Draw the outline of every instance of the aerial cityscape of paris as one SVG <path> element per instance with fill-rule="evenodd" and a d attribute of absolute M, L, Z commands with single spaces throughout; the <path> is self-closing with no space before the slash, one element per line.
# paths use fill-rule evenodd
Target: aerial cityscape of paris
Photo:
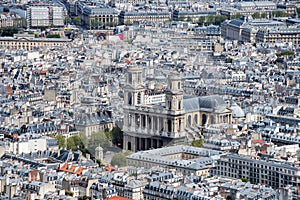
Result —
<path fill-rule="evenodd" d="M 0 0 L 0 200 L 300 200 L 300 17 L 300 0 L 74 0 Z"/>

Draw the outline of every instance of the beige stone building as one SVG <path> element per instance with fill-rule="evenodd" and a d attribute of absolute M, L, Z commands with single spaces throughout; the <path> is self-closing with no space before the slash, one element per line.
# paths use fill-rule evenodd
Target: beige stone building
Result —
<path fill-rule="evenodd" d="M 120 15 L 119 16 L 119 20 L 120 24 L 131 24 L 134 22 L 138 21 L 143 22 L 141 21 L 154 22 L 163 22 L 167 21 L 171 19 L 171 16 L 169 12 L 167 11 L 146 12 L 141 12 L 133 11 L 129 12 L 121 11 Z"/>
<path fill-rule="evenodd" d="M 0 37 L 0 48 L 11 49 L 21 49 L 29 51 L 37 49 L 42 47 L 49 47 L 62 46 L 72 42 L 72 40 L 71 39 L 61 38 L 35 38 L 34 35 L 16 35 L 13 37 Z"/>
<path fill-rule="evenodd" d="M 160 166 L 172 169 L 176 169 L 176 172 L 180 172 L 184 175 L 188 175 L 192 174 L 203 177 L 206 177 L 210 175 L 210 170 L 214 165 L 220 157 L 222 155 L 227 154 L 222 151 L 218 151 L 210 149 L 201 148 L 189 146 L 181 145 L 167 147 L 145 151 L 141 151 L 127 156 L 126 161 L 127 165 L 139 166 L 148 169 L 155 166 Z"/>
<path fill-rule="evenodd" d="M 293 43 L 296 47 L 299 47 L 300 43 L 300 28 L 291 28 L 280 27 L 282 28 L 265 29 L 261 29 L 257 32 L 256 39 L 257 42 L 265 43 L 269 43 L 273 44 L 275 43 L 282 42 L 286 43 L 289 42 Z"/>
<path fill-rule="evenodd" d="M 166 98 L 165 103 L 149 105 L 144 103 L 146 87 L 143 85 L 142 74 L 142 69 L 136 66 L 131 66 L 129 69 L 126 82 L 126 86 L 124 88 L 124 124 L 123 128 L 124 136 L 123 145 L 124 149 L 133 151 L 146 150 L 153 148 L 158 148 L 174 144 L 182 143 L 186 141 L 192 141 L 192 140 L 201 138 L 201 128 L 210 124 L 219 123 L 231 123 L 232 119 L 231 111 L 221 97 L 217 96 L 195 97 L 190 98 L 184 97 L 182 79 L 177 75 L 170 75 L 168 79 L 168 87 L 165 91 Z"/>

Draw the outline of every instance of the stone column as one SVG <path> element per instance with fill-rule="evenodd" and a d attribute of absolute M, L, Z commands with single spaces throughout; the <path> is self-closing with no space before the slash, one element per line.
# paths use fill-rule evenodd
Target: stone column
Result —
<path fill-rule="evenodd" d="M 160 119 L 161 118 L 157 117 L 157 129 L 158 133 L 160 129 Z"/>
<path fill-rule="evenodd" d="M 140 142 L 138 137 L 133 138 L 135 139 L 135 151 L 139 151 L 140 149 Z"/>
<path fill-rule="evenodd" d="M 147 138 L 147 141 L 146 150 L 150 150 L 148 149 L 152 148 L 152 140 L 151 142 L 152 139 L 151 138 Z"/>
<path fill-rule="evenodd" d="M 141 133 L 142 125 L 142 115 L 140 113 L 138 117 L 139 117 L 139 130 Z"/>
<path fill-rule="evenodd" d="M 131 151 L 135 151 L 134 152 L 136 151 L 136 147 L 135 138 L 131 136 L 129 136 L 129 140 L 131 145 Z"/>
<path fill-rule="evenodd" d="M 145 117 L 145 129 L 147 130 L 144 130 L 148 133 L 149 132 L 148 129 L 148 118 L 149 116 L 148 115 L 144 115 Z"/>

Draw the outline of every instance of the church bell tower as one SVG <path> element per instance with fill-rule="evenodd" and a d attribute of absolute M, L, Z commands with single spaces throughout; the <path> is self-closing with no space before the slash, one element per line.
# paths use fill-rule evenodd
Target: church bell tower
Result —
<path fill-rule="evenodd" d="M 145 88 L 143 84 L 142 75 L 142 68 L 139 67 L 135 65 L 131 65 L 128 70 L 126 81 L 126 86 L 124 89 L 124 104 L 129 106 L 133 106 L 140 105 L 144 104 Z"/>

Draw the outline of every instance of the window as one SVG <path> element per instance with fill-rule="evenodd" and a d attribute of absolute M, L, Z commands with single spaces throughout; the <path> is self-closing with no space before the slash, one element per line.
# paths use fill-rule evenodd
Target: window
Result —
<path fill-rule="evenodd" d="M 128 105 L 132 105 L 132 95 L 130 91 L 128 94 Z"/>
<path fill-rule="evenodd" d="M 190 128 L 191 125 L 191 115 L 188 115 L 187 124 Z"/>
<path fill-rule="evenodd" d="M 141 104 L 141 94 L 142 93 L 138 92 L 137 99 L 137 104 Z"/>
<path fill-rule="evenodd" d="M 194 124 L 197 125 L 198 123 L 198 117 L 197 113 L 194 117 Z"/>

